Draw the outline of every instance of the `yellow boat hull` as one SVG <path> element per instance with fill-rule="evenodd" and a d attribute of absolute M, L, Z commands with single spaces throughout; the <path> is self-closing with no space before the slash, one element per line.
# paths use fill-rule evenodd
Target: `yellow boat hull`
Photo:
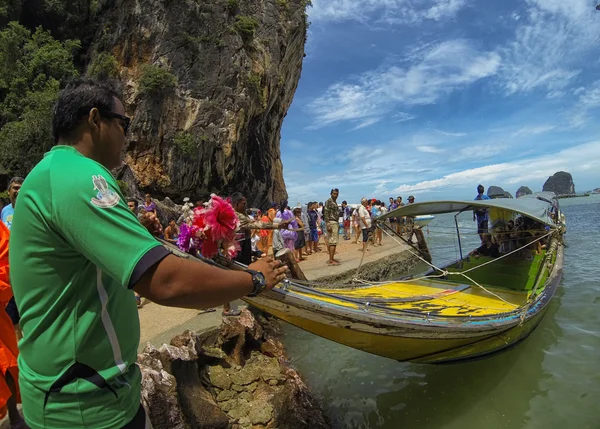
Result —
<path fill-rule="evenodd" d="M 247 302 L 265 312 L 309 332 L 347 346 L 396 360 L 424 363 L 443 363 L 456 362 L 483 357 L 500 351 L 518 343 L 526 338 L 542 320 L 562 274 L 562 247 L 555 265 L 547 280 L 542 293 L 525 307 L 521 306 L 528 298 L 527 292 L 518 293 L 511 291 L 498 292 L 499 299 L 476 287 L 444 289 L 447 284 L 442 281 L 418 281 L 411 283 L 393 283 L 344 291 L 337 289 L 330 293 L 322 289 L 288 290 L 284 288 L 278 288 L 254 298 L 246 298 Z M 383 304 L 378 306 L 364 300 L 372 300 Z"/>

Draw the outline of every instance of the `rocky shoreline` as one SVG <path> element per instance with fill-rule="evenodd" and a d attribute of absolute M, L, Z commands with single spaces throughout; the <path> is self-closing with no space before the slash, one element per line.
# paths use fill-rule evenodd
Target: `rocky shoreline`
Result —
<path fill-rule="evenodd" d="M 259 313 L 244 309 L 239 317 L 224 318 L 222 325 L 198 333 L 187 331 L 173 338 L 170 345 L 163 344 L 159 349 L 149 344 L 137 358 L 142 374 L 142 400 L 155 429 L 213 428 L 294 429 L 309 428 L 324 429 L 330 426 L 320 406 L 296 371 L 287 364 L 284 347 L 278 339 L 279 325 L 277 321 Z"/>

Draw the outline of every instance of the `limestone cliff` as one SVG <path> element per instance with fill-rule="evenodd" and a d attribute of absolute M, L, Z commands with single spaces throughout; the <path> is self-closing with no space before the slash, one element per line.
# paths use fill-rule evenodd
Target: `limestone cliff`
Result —
<path fill-rule="evenodd" d="M 120 0 L 7 0 L 9 7 L 0 6 L 0 25 L 14 19 L 30 30 L 40 27 L 58 40 L 78 39 L 68 47 L 75 47 L 69 77 L 86 74 L 93 77 L 105 76 L 119 79 L 123 84 L 127 115 L 132 116 L 131 141 L 124 158 L 128 166 L 116 171 L 117 178 L 160 198 L 169 196 L 177 202 L 180 197 L 205 198 L 212 192 L 226 195 L 240 190 L 247 195 L 250 205 L 261 205 L 287 196 L 280 157 L 280 130 L 300 79 L 307 29 L 305 9 L 309 0 Z M 37 147 L 17 155 L 31 160 L 26 164 L 5 165 L 11 174 L 25 175 L 51 143 L 49 127 L 46 120 L 43 125 L 27 124 L 31 137 L 20 139 Z M 40 58 L 49 58 L 48 52 L 55 54 L 60 46 L 48 44 Z M 62 87 L 68 80 L 65 73 L 50 76 Z M 61 61 L 66 63 L 71 51 L 63 49 Z M 0 111 L 0 124 L 22 118 L 3 118 Z M 37 115 L 43 118 L 51 116 L 49 108 Z M 50 91 L 47 98 L 51 104 L 55 95 Z M 35 82 L 27 82 L 34 89 L 41 85 Z M 44 136 L 34 141 L 37 131 Z"/>
<path fill-rule="evenodd" d="M 487 196 L 493 199 L 500 198 L 513 198 L 513 197 L 509 192 L 504 190 L 502 187 L 496 186 L 490 186 L 487 192 Z"/>
<path fill-rule="evenodd" d="M 133 117 L 131 145 L 124 158 L 141 187 L 158 195 L 206 197 L 212 192 L 227 195 L 237 190 L 246 194 L 250 205 L 263 205 L 287 196 L 280 157 L 280 130 L 300 78 L 307 28 L 304 0 L 200 1 L 124 0 L 116 8 L 113 1 L 101 2 L 98 14 L 102 18 L 92 50 L 92 60 L 100 52 L 110 52 L 116 58 L 124 88 L 127 114 Z M 142 91 L 139 84 L 148 64 L 169 72 L 177 79 L 172 90 Z"/>
<path fill-rule="evenodd" d="M 548 191 L 553 192 L 557 195 L 571 195 L 575 194 L 575 188 L 571 173 L 560 171 L 549 177 L 543 186 L 543 191 Z"/>
<path fill-rule="evenodd" d="M 516 198 L 518 198 L 525 195 L 529 195 L 533 193 L 529 187 L 525 186 L 521 186 L 516 192 Z"/>

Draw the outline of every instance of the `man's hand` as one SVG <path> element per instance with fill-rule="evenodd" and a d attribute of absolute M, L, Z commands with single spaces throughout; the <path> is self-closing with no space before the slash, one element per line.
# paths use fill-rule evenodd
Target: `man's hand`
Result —
<path fill-rule="evenodd" d="M 160 236 L 163 232 L 163 228 L 155 214 L 151 213 L 144 213 L 140 218 L 140 223 L 154 236 Z"/>
<path fill-rule="evenodd" d="M 281 261 L 277 260 L 274 260 L 270 257 L 262 257 L 247 267 L 252 270 L 261 272 L 264 276 L 267 284 L 266 290 L 270 290 L 278 283 L 285 279 L 285 273 L 289 271 L 288 266 L 281 266 Z"/>
<path fill-rule="evenodd" d="M 289 220 L 281 221 L 278 225 L 278 229 L 287 229 L 292 220 L 291 219 Z"/>

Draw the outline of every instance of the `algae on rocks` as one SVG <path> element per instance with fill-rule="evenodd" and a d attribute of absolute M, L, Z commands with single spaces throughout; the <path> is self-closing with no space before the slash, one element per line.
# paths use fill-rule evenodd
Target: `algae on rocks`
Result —
<path fill-rule="evenodd" d="M 254 315 L 245 308 L 239 317 L 227 317 L 221 326 L 199 333 L 187 331 L 171 340 L 171 345 L 164 345 L 158 349 L 149 344 L 137 358 L 142 372 L 142 398 L 154 428 L 235 428 L 324 429 L 330 427 L 320 407 L 296 371 L 287 365 L 283 346 L 275 337 L 277 325 L 261 314 Z"/>

